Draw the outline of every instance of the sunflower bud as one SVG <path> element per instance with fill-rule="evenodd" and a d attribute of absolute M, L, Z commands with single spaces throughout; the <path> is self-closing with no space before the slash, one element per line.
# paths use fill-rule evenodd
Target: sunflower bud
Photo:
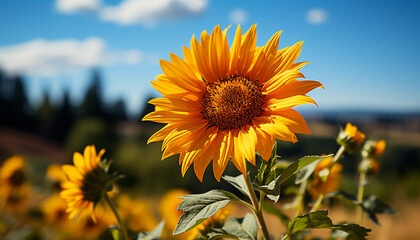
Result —
<path fill-rule="evenodd" d="M 350 153 L 353 153 L 357 151 L 358 147 L 362 144 L 365 139 L 365 134 L 358 130 L 358 128 L 349 123 L 348 122 L 344 130 L 341 130 L 337 138 L 337 143 L 342 146 L 344 146 L 346 150 Z"/>
<path fill-rule="evenodd" d="M 359 172 L 364 173 L 369 176 L 374 175 L 377 173 L 378 173 L 380 167 L 378 162 L 374 159 L 366 159 L 362 161 L 359 166 Z"/>
<path fill-rule="evenodd" d="M 362 151 L 362 156 L 365 158 L 369 158 L 381 155 L 384 151 L 386 146 L 386 144 L 385 140 L 376 141 L 374 140 L 368 140 L 364 145 Z"/>

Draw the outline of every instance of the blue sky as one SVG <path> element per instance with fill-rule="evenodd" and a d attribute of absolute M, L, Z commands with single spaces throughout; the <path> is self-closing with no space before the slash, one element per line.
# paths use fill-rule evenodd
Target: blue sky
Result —
<path fill-rule="evenodd" d="M 169 52 L 181 55 L 183 45 L 189 46 L 192 34 L 199 35 L 204 30 L 210 33 L 217 23 L 223 28 L 232 25 L 228 35 L 231 43 L 238 22 L 245 30 L 257 22 L 257 45 L 261 46 L 277 31 L 284 30 L 280 39 L 280 48 L 291 45 L 298 41 L 305 41 L 299 61 L 311 61 L 301 70 L 307 78 L 317 80 L 324 84 L 325 90 L 317 89 L 310 94 L 317 102 L 321 110 L 341 109 L 391 111 L 420 111 L 420 78 L 418 73 L 420 50 L 418 42 L 420 38 L 420 1 L 340 1 L 336 0 L 310 1 L 252 1 L 164 0 L 142 1 L 133 0 L 111 1 L 89 0 L 72 0 L 40 1 L 22 0 L 18 1 L 0 1 L 0 65 L 10 73 L 23 73 L 28 84 L 28 92 L 33 103 L 39 102 L 44 91 L 49 91 L 52 99 L 59 102 L 64 88 L 70 88 L 73 103 L 78 103 L 89 83 L 90 69 L 96 65 L 102 70 L 104 98 L 111 102 L 119 98 L 125 99 L 132 115 L 140 111 L 143 101 L 151 95 L 158 95 L 149 82 L 161 72 L 158 59 L 169 59 Z M 317 109 L 311 105 L 303 109 Z"/>

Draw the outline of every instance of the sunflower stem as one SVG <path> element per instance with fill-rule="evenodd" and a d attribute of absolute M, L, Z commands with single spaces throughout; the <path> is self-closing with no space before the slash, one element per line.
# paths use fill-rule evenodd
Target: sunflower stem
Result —
<path fill-rule="evenodd" d="M 124 240 L 130 240 L 128 236 L 127 230 L 124 223 L 123 222 L 119 214 L 118 213 L 116 206 L 112 199 L 111 199 L 107 193 L 105 193 L 105 199 L 108 204 L 111 208 L 118 222 L 118 224 Z"/>
<path fill-rule="evenodd" d="M 335 155 L 334 155 L 331 166 L 340 159 L 345 150 L 345 147 L 344 146 L 340 146 L 340 147 Z"/>
<path fill-rule="evenodd" d="M 366 179 L 366 173 L 362 171 L 362 172 L 360 173 L 358 190 L 357 199 L 360 204 L 363 201 L 364 192 L 364 188 Z M 362 222 L 362 210 L 363 210 L 361 205 L 360 205 L 357 207 L 356 218 L 356 223 L 360 225 Z"/>
<path fill-rule="evenodd" d="M 261 208 L 257 198 L 255 192 L 249 179 L 249 177 L 244 175 L 246 184 L 248 191 L 250 194 L 251 201 L 253 206 L 253 211 L 257 221 L 260 229 L 263 234 L 264 238 L 267 240 L 271 240 L 271 238 L 264 220 L 262 209 L 262 205 L 261 203 Z"/>
<path fill-rule="evenodd" d="M 289 233 L 286 233 L 282 238 L 281 240 L 285 240 L 289 239 L 289 235 L 290 237 Z"/>
<path fill-rule="evenodd" d="M 302 215 L 305 207 L 304 205 L 305 193 L 308 181 L 306 180 L 303 182 L 302 182 L 299 188 L 299 192 L 296 200 L 297 202 L 297 212 L 296 216 Z"/>

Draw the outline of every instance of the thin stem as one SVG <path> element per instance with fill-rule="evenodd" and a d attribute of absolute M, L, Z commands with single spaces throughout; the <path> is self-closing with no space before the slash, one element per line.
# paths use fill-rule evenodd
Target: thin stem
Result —
<path fill-rule="evenodd" d="M 358 190 L 357 199 L 360 204 L 363 200 L 364 190 L 364 188 L 366 179 L 366 175 L 365 172 L 361 172 L 360 174 Z M 360 225 L 362 222 L 362 206 L 360 205 L 357 207 L 356 218 L 356 223 Z"/>
<path fill-rule="evenodd" d="M 124 223 L 122 221 L 119 215 L 116 207 L 114 203 L 107 193 L 105 193 L 105 199 L 108 204 L 111 208 L 118 222 L 120 228 L 121 234 L 122 232 L 123 238 L 125 240 L 129 240 L 128 233 L 127 235 L 127 230 Z"/>
<path fill-rule="evenodd" d="M 265 222 L 263 217 L 262 208 L 259 207 L 259 203 L 256 196 L 255 192 L 248 177 L 249 176 L 244 176 L 246 184 L 248 191 L 250 194 L 250 196 L 254 211 L 253 211 L 257 221 L 260 229 L 263 234 L 263 235 L 266 240 L 270 240 L 271 239 Z"/>
<path fill-rule="evenodd" d="M 285 233 L 287 234 L 283 236 L 281 240 L 285 240 L 289 239 L 289 235 L 290 237 L 289 233 Z"/>
<path fill-rule="evenodd" d="M 304 205 L 305 193 L 307 185 L 308 180 L 304 180 L 306 181 L 302 182 L 299 188 L 299 192 L 296 201 L 297 201 L 297 205 L 298 209 L 297 210 L 297 216 L 302 215 L 302 214 L 304 210 Z"/>
<path fill-rule="evenodd" d="M 310 211 L 311 212 L 318 210 L 319 206 L 320 207 L 325 195 L 324 194 L 320 194 L 317 200 L 313 206 Z"/>
<path fill-rule="evenodd" d="M 262 190 L 258 190 L 260 194 L 259 205 L 259 209 L 261 209 L 262 210 L 264 198 L 265 198 L 265 194 Z"/>
<path fill-rule="evenodd" d="M 337 152 L 334 156 L 332 162 L 332 164 L 338 161 L 341 157 L 344 152 L 345 148 L 344 146 L 340 146 L 340 147 Z"/>

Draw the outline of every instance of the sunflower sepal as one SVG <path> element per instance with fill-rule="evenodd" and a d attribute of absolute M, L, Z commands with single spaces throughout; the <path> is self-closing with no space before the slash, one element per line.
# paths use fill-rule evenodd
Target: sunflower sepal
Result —
<path fill-rule="evenodd" d="M 179 220 L 173 235 L 177 235 L 192 229 L 200 224 L 210 217 L 214 215 L 221 209 L 225 207 L 228 203 L 233 202 L 240 202 L 241 200 L 235 195 L 229 192 L 222 190 L 212 190 L 202 194 L 194 194 L 186 195 L 179 198 L 184 199 L 179 205 L 177 210 L 182 210 L 183 212 Z"/>

